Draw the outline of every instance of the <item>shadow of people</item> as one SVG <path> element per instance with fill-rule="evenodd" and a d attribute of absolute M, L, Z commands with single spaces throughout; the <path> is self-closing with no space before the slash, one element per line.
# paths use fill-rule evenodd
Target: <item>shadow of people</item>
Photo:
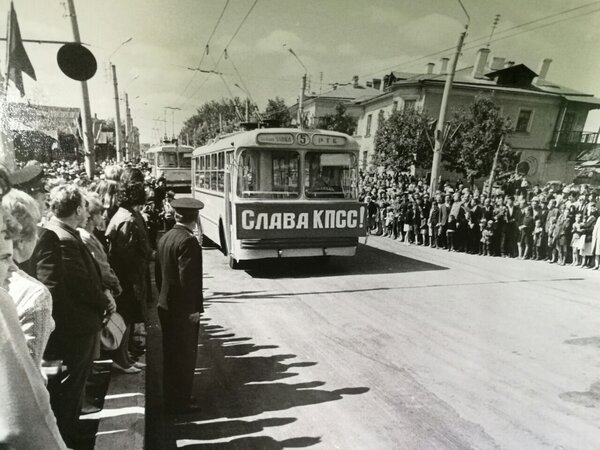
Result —
<path fill-rule="evenodd" d="M 322 438 L 316 437 L 304 437 L 288 439 L 282 441 L 278 441 L 268 436 L 257 436 L 255 437 L 246 437 L 235 439 L 231 441 L 223 443 L 213 443 L 185 445 L 183 448 L 191 450 L 282 450 L 288 448 L 302 448 L 312 446 L 320 442 Z"/>
<path fill-rule="evenodd" d="M 229 332 L 226 339 L 220 338 L 225 330 L 214 325 L 207 326 L 203 323 L 199 337 L 197 366 L 203 366 L 195 380 L 194 395 L 202 406 L 200 410 L 175 417 L 168 433 L 168 439 L 183 448 L 246 449 L 278 449 L 310 446 L 320 442 L 321 438 L 303 437 L 279 441 L 267 436 L 245 436 L 226 442 L 202 442 L 218 439 L 222 440 L 262 431 L 266 428 L 285 426 L 297 420 L 293 417 L 244 420 L 245 417 L 253 417 L 263 413 L 289 410 L 293 408 L 340 400 L 345 396 L 363 394 L 370 390 L 366 387 L 352 387 L 330 390 L 324 389 L 325 381 L 316 381 L 297 383 L 282 383 L 281 379 L 288 379 L 298 375 L 297 370 L 318 364 L 310 361 L 297 361 L 295 354 L 276 354 L 268 356 L 245 356 L 259 350 L 275 350 L 277 345 L 257 345 L 249 343 L 239 343 Z"/>

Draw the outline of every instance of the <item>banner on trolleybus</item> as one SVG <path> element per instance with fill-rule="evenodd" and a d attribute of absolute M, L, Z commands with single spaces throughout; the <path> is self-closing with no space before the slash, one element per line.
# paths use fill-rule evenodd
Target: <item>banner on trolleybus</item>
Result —
<path fill-rule="evenodd" d="M 235 205 L 237 212 L 236 217 L 237 239 L 279 238 L 290 238 L 306 236 L 315 237 L 345 237 L 364 236 L 366 232 L 366 205 L 356 203 L 320 204 L 316 203 L 308 204 L 281 204 L 245 203 Z"/>

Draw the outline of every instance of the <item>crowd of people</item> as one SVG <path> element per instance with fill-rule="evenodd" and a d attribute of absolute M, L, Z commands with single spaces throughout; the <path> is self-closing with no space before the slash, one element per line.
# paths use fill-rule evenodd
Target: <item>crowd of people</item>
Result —
<path fill-rule="evenodd" d="M 0 441 L 12 448 L 77 448 L 81 442 L 79 418 L 86 405 L 86 386 L 92 375 L 95 360 L 102 356 L 112 359 L 113 370 L 132 375 L 139 374 L 146 365 L 138 360 L 144 352 L 143 338 L 148 306 L 152 302 L 149 265 L 155 254 L 157 230 L 172 226 L 174 211 L 168 207 L 174 194 L 168 190 L 164 179 L 154 180 L 145 166 L 101 164 L 97 176 L 91 182 L 80 164 L 61 162 L 43 165 L 34 163 L 19 166 L 12 174 L 0 169 L 0 193 L 2 197 L 0 213 L 0 292 L 0 352 L 0 369 L 3 381 L 0 391 Z M 126 327 L 118 349 L 109 351 L 101 346 L 100 333 L 106 322 L 115 311 L 122 317 Z M 55 380 L 47 378 L 45 369 L 56 361 L 67 369 Z"/>
<path fill-rule="evenodd" d="M 508 178 L 491 192 L 466 185 L 460 181 L 454 183 L 444 182 L 432 196 L 424 180 L 400 174 L 361 172 L 358 198 L 367 204 L 369 232 L 411 244 L 481 255 L 546 261 L 562 265 L 568 264 L 597 270 L 600 266 L 600 224 L 598 208 L 599 191 L 589 186 L 565 185 L 558 183 L 530 186 L 525 178 L 518 176 Z"/>

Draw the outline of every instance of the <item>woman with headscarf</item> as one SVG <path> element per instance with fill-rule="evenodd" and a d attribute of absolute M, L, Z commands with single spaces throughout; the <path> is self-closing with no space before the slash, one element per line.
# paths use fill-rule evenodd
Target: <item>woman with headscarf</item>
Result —
<path fill-rule="evenodd" d="M 139 169 L 127 168 L 122 172 L 118 194 L 118 201 L 119 207 L 107 226 L 106 235 L 109 245 L 109 261 L 119 280 L 122 290 L 121 295 L 116 299 L 117 305 L 117 310 L 128 326 L 114 362 L 113 367 L 126 373 L 138 373 L 140 369 L 135 367 L 135 363 L 129 355 L 130 338 L 134 324 L 144 322 L 145 316 L 145 310 L 149 293 L 149 270 L 148 265 L 152 252 L 148 238 L 146 226 L 140 211 L 145 202 L 144 175 Z"/>

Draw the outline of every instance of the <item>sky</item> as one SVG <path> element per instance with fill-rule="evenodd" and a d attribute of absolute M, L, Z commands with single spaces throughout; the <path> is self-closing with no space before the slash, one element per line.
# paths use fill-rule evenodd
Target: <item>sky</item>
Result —
<path fill-rule="evenodd" d="M 330 88 L 332 83 L 347 83 L 357 74 L 361 83 L 374 78 L 379 78 L 393 70 L 424 72 L 427 62 L 434 62 L 438 72 L 440 57 L 450 57 L 467 20 L 457 0 L 257 0 L 209 0 L 74 0 L 82 40 L 94 54 L 98 62 L 98 72 L 88 83 L 92 113 L 103 119 L 115 117 L 115 102 L 109 64 L 116 66 L 120 96 L 127 92 L 134 124 L 140 129 L 142 142 L 155 143 L 164 133 L 177 135 L 183 122 L 204 102 L 235 96 L 246 97 L 246 91 L 263 110 L 269 98 L 282 97 L 289 106 L 296 102 L 304 69 L 288 49 L 293 49 L 310 76 L 310 91 L 317 94 Z M 477 48 L 483 47 L 497 13 L 501 16 L 490 45 L 491 55 L 525 64 L 536 72 L 543 58 L 553 59 L 547 80 L 600 97 L 600 1 L 575 0 L 462 0 L 470 16 L 469 30 L 458 67 L 472 66 Z M 22 100 L 14 86 L 9 86 L 8 99 L 48 105 L 81 107 L 81 85 L 63 75 L 55 62 L 59 45 L 26 43 L 26 49 L 38 76 L 35 82 L 24 75 L 26 96 Z M 23 39 L 72 40 L 73 34 L 65 0 L 14 0 Z M 586 129 L 597 132 L 600 123 L 600 112 L 590 113 Z M 223 76 L 190 70 L 201 63 L 201 69 L 222 72 Z M 9 12 L 10 0 L 0 0 L 0 11 Z M 0 57 L 4 73 L 6 61 Z M 208 41 L 210 50 L 203 56 Z M 222 56 L 226 45 L 228 58 Z M 124 118 L 124 101 L 120 115 Z"/>

